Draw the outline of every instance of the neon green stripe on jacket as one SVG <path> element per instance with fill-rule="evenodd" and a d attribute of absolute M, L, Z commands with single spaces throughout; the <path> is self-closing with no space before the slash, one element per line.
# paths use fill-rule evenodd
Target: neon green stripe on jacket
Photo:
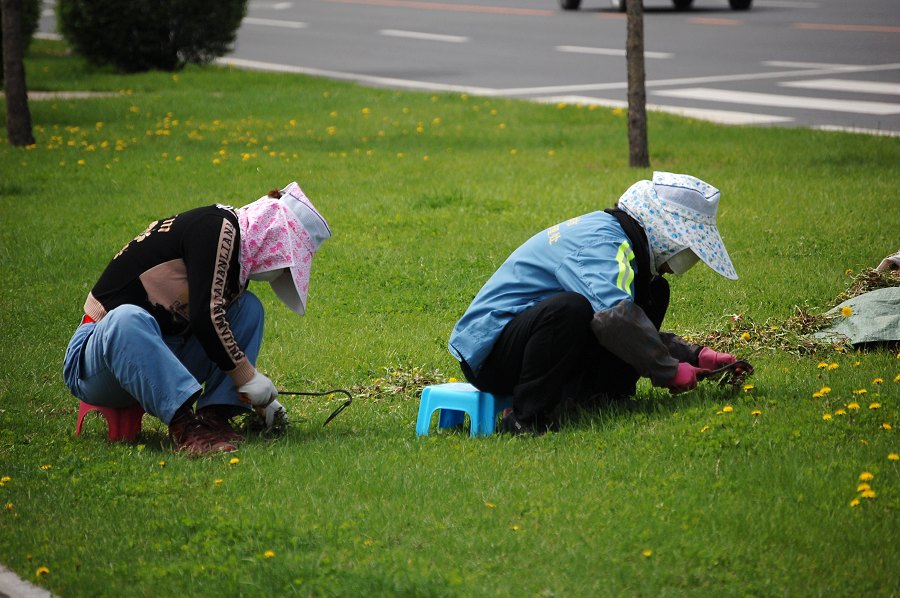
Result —
<path fill-rule="evenodd" d="M 632 296 L 631 286 L 634 279 L 634 271 L 629 262 L 634 259 L 635 255 L 628 242 L 624 241 L 619 245 L 616 260 L 619 267 L 619 271 L 616 283 L 618 288 Z"/>

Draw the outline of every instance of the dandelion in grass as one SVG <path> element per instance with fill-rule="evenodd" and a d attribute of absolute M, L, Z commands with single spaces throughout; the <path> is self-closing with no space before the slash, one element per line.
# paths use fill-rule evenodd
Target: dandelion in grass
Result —
<path fill-rule="evenodd" d="M 876 498 L 876 494 L 873 490 L 869 489 L 871 490 L 866 490 L 860 493 L 860 497 L 863 498 L 872 499 Z"/>
<path fill-rule="evenodd" d="M 234 457 L 230 459 L 229 464 L 231 465 L 235 465 L 239 463 L 240 461 L 240 459 L 236 457 Z"/>
<path fill-rule="evenodd" d="M 872 380 L 872 384 L 875 385 L 879 385 L 883 384 L 884 381 L 883 378 L 877 377 Z"/>
<path fill-rule="evenodd" d="M 853 363 L 853 367 L 859 367 L 861 365 L 861 361 L 856 361 Z"/>
<path fill-rule="evenodd" d="M 833 362 L 829 364 L 828 365 L 828 370 L 831 371 L 839 368 L 839 364 Z"/>
<path fill-rule="evenodd" d="M 5 505 L 5 509 L 9 511 L 15 510 L 14 509 L 14 503 L 10 502 L 7 502 Z"/>
<path fill-rule="evenodd" d="M 846 410 L 844 409 L 837 409 L 834 413 L 834 415 L 840 416 L 842 415 L 846 415 Z"/>
<path fill-rule="evenodd" d="M 45 464 L 40 466 L 40 469 L 46 471 L 51 469 L 53 465 L 49 464 Z"/>
<path fill-rule="evenodd" d="M 519 525 L 515 524 L 511 526 L 511 528 L 512 530 L 517 532 L 518 531 L 521 529 Z"/>
<path fill-rule="evenodd" d="M 871 490 L 871 486 L 867 483 L 865 482 L 861 482 L 857 487 L 856 491 L 859 493 L 869 490 Z"/>
<path fill-rule="evenodd" d="M 42 566 L 37 568 L 36 573 L 35 572 L 36 577 L 42 577 L 50 573 L 50 572 L 49 568 L 45 566 Z"/>
<path fill-rule="evenodd" d="M 846 406 L 848 410 L 854 411 L 859 409 L 860 405 L 859 404 L 855 402 L 851 402 Z"/>
<path fill-rule="evenodd" d="M 852 307 L 846 306 L 841 309 L 841 315 L 844 317 L 850 317 L 853 313 Z"/>
<path fill-rule="evenodd" d="M 850 507 L 852 508 L 856 507 L 860 504 L 860 500 L 857 498 L 855 498 L 850 501 Z"/>
<path fill-rule="evenodd" d="M 164 468 L 166 465 L 166 461 L 159 461 L 158 465 L 162 468 Z"/>
<path fill-rule="evenodd" d="M 892 426 L 890 423 L 886 422 L 883 422 L 881 426 L 882 429 L 888 431 L 892 430 Z"/>
<path fill-rule="evenodd" d="M 756 387 L 752 384 L 747 384 L 743 385 L 743 392 L 748 393 L 754 389 Z"/>
<path fill-rule="evenodd" d="M 829 421 L 832 420 L 832 416 L 830 413 L 826 413 L 822 415 L 822 419 L 825 421 Z"/>
<path fill-rule="evenodd" d="M 456 383 L 458 381 L 457 378 L 453 377 L 449 377 L 448 380 L 448 382 L 452 383 Z"/>
<path fill-rule="evenodd" d="M 827 369 L 829 365 L 828 363 L 823 361 L 818 363 L 817 366 L 818 369 Z"/>
<path fill-rule="evenodd" d="M 653 555 L 653 551 L 650 549 L 644 549 L 641 553 L 645 558 L 649 558 Z"/>
<path fill-rule="evenodd" d="M 733 412 L 733 407 L 729 405 L 728 406 L 724 406 L 722 410 L 723 413 L 729 413 Z"/>
<path fill-rule="evenodd" d="M 875 476 L 871 472 L 865 471 L 861 473 L 860 473 L 858 477 L 859 480 L 863 482 L 868 482 L 873 480 Z"/>
<path fill-rule="evenodd" d="M 216 486 L 220 486 L 223 484 L 223 480 L 221 479 L 215 479 L 214 481 L 214 485 Z"/>
<path fill-rule="evenodd" d="M 751 415 L 756 416 L 761 416 L 762 413 L 761 410 L 753 410 L 751 413 Z"/>
<path fill-rule="evenodd" d="M 1 477 L 0 478 L 0 485 L 1 487 L 13 479 L 9 475 L 5 475 Z"/>
<path fill-rule="evenodd" d="M 896 375 L 893 380 L 895 383 L 900 383 L 900 374 Z"/>
<path fill-rule="evenodd" d="M 880 409 L 881 405 L 879 402 L 874 402 L 870 403 L 868 408 L 871 410 L 875 410 Z"/>
<path fill-rule="evenodd" d="M 751 335 L 747 332 L 745 332 L 741 334 L 741 339 L 746 342 L 749 342 L 751 339 Z"/>
<path fill-rule="evenodd" d="M 264 558 L 270 559 L 275 557 L 276 555 L 274 551 L 272 550 L 266 550 L 263 554 Z"/>
<path fill-rule="evenodd" d="M 900 461 L 900 454 L 896 453 L 889 453 L 887 457 L 889 461 Z"/>
<path fill-rule="evenodd" d="M 485 501 L 484 504 L 485 507 L 490 508 L 495 508 L 496 506 L 496 504 L 490 501 Z"/>
<path fill-rule="evenodd" d="M 709 426 L 708 425 L 704 425 L 700 430 L 701 433 L 707 432 L 709 430 Z"/>
<path fill-rule="evenodd" d="M 867 394 L 867 389 L 863 388 L 859 388 L 861 389 L 856 389 L 852 390 L 852 394 L 859 396 L 865 394 Z"/>

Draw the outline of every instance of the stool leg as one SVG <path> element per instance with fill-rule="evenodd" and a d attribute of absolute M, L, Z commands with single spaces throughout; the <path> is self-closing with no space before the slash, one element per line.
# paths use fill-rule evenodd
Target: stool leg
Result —
<path fill-rule="evenodd" d="M 430 389 L 426 388 L 423 392 L 421 397 L 416 426 L 416 433 L 418 436 L 429 435 L 430 422 L 433 411 L 429 399 Z"/>

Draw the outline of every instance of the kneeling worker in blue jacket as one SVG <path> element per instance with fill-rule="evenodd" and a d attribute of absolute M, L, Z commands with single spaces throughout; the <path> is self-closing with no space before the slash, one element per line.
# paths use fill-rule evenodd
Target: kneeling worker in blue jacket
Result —
<path fill-rule="evenodd" d="M 513 396 L 513 410 L 504 416 L 500 430 L 511 433 L 540 433 L 553 426 L 553 412 L 568 397 L 585 404 L 634 394 L 638 377 L 648 377 L 653 385 L 681 393 L 697 386 L 697 374 L 735 362 L 735 356 L 689 343 L 675 334 L 659 332 L 669 303 L 669 286 L 662 273 L 682 274 L 700 260 L 727 279 L 738 279 L 716 225 L 719 190 L 693 176 L 656 172 L 651 180 L 637 181 L 619 199 L 617 207 L 576 217 L 538 233 L 514 251 L 484 285 L 452 332 L 448 349 L 457 358 L 467 379 L 480 390 Z"/>

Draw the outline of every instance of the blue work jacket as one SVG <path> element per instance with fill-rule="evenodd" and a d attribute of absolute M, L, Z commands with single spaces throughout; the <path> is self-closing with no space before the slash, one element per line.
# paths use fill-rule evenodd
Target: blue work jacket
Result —
<path fill-rule="evenodd" d="M 636 263 L 630 240 L 614 217 L 601 210 L 565 221 L 536 234 L 512 253 L 481 289 L 454 328 L 449 341 L 449 350 L 458 360 L 466 362 L 473 372 L 477 373 L 506 324 L 518 314 L 559 292 L 575 292 L 587 298 L 595 312 L 605 311 L 620 302 L 633 300 Z"/>

